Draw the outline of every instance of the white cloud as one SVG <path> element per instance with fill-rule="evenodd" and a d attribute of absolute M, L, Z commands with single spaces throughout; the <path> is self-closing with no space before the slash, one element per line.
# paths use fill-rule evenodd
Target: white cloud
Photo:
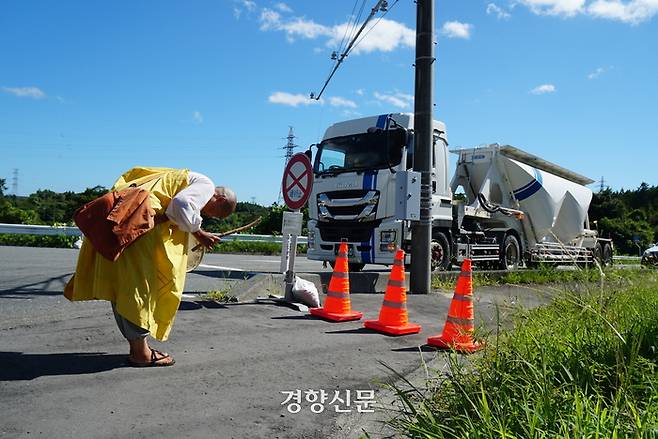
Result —
<path fill-rule="evenodd" d="M 598 78 L 603 72 L 604 74 L 605 69 L 601 67 L 598 68 L 587 76 L 589 80 L 592 80 Z"/>
<path fill-rule="evenodd" d="M 543 84 L 531 90 L 530 93 L 537 95 L 545 94 L 549 93 L 553 93 L 556 91 L 556 87 L 552 84 Z"/>
<path fill-rule="evenodd" d="M 281 2 L 277 2 L 274 7 L 279 10 L 279 11 L 288 13 L 292 12 L 292 10 L 288 4 Z"/>
<path fill-rule="evenodd" d="M 415 47 L 415 30 L 408 28 L 405 24 L 391 20 L 386 19 L 376 20 L 374 28 L 370 25 L 363 31 L 362 35 L 368 34 L 359 41 L 351 53 L 355 54 L 364 53 L 368 53 L 376 51 L 389 52 L 401 47 L 406 47 L 411 48 Z M 331 37 L 327 42 L 327 47 L 335 47 L 339 45 L 345 34 L 348 30 L 349 23 L 345 23 L 335 26 L 331 30 Z"/>
<path fill-rule="evenodd" d="M 322 101 L 318 101 L 310 98 L 306 95 L 298 94 L 293 94 L 285 92 L 274 92 L 267 98 L 270 103 L 285 105 L 289 106 L 296 107 L 300 105 L 311 105 L 315 104 L 322 103 Z"/>
<path fill-rule="evenodd" d="M 309 19 L 302 17 L 285 18 L 277 11 L 267 8 L 263 8 L 259 18 L 261 31 L 277 31 L 284 32 L 289 41 L 293 41 L 297 38 L 310 39 L 326 38 L 325 47 L 333 48 L 337 47 L 343 39 L 346 32 L 353 31 L 351 23 L 344 23 L 333 26 L 326 26 Z M 415 47 L 415 31 L 402 23 L 386 19 L 381 19 L 366 27 L 359 42 L 352 49 L 351 54 L 368 53 L 376 51 L 389 52 L 401 47 Z"/>
<path fill-rule="evenodd" d="M 378 100 L 387 104 L 392 105 L 396 107 L 404 109 L 408 108 L 412 106 L 415 96 L 398 92 L 391 94 L 385 94 L 377 92 L 374 92 L 374 97 Z"/>
<path fill-rule="evenodd" d="M 265 8 L 261 12 L 259 20 L 260 22 L 260 30 L 264 31 L 271 30 L 278 30 L 281 24 L 281 15 L 277 12 L 271 9 Z"/>
<path fill-rule="evenodd" d="M 326 36 L 331 35 L 331 29 L 323 25 L 316 23 L 313 21 L 298 17 L 284 23 L 280 23 L 279 28 L 280 30 L 285 31 L 290 38 L 295 37 L 300 37 L 308 39 L 314 39 L 320 36 Z"/>
<path fill-rule="evenodd" d="M 331 106 L 340 107 L 352 108 L 353 109 L 357 108 L 357 104 L 353 101 L 348 99 L 336 96 L 332 97 L 331 96 L 328 100 Z"/>
<path fill-rule="evenodd" d="M 355 92 L 357 95 L 362 96 L 364 95 L 365 91 L 363 88 L 359 88 L 361 89 L 357 89 Z"/>
<path fill-rule="evenodd" d="M 47 97 L 43 91 L 37 87 L 2 87 L 2 91 L 13 95 L 19 97 L 25 97 L 35 99 L 43 99 Z"/>
<path fill-rule="evenodd" d="M 495 15 L 499 19 L 509 19 L 511 16 L 511 14 L 500 7 L 493 3 L 489 3 L 486 9 L 486 13 L 489 15 Z"/>
<path fill-rule="evenodd" d="M 585 6 L 586 0 L 519 0 L 520 3 L 528 7 L 533 13 L 543 15 L 573 16 L 583 11 Z"/>
<path fill-rule="evenodd" d="M 194 111 L 193 114 L 193 121 L 196 125 L 200 125 L 203 124 L 203 115 L 198 111 Z"/>
<path fill-rule="evenodd" d="M 234 0 L 233 9 L 233 14 L 236 19 L 240 19 L 244 8 L 249 12 L 253 12 L 256 10 L 257 6 L 255 2 L 251 0 Z"/>
<path fill-rule="evenodd" d="M 588 10 L 589 14 L 596 17 L 620 21 L 634 25 L 650 19 L 658 13 L 658 0 L 632 0 L 627 2 L 623 2 L 619 0 L 597 0 L 589 5 Z"/>
<path fill-rule="evenodd" d="M 441 30 L 441 33 L 449 38 L 456 38 L 469 39 L 473 28 L 473 25 L 456 21 L 450 21 L 444 23 Z"/>
<path fill-rule="evenodd" d="M 653 18 L 658 12 L 658 0 L 546 0 L 513 0 L 528 7 L 533 13 L 543 15 L 551 15 L 567 17 L 572 17 L 580 14 L 593 17 L 619 21 L 635 25 Z"/>

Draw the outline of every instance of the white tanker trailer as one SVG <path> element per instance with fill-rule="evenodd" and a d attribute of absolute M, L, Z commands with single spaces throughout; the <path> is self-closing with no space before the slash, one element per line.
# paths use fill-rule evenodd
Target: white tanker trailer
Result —
<path fill-rule="evenodd" d="M 584 186 L 594 181 L 513 147 L 495 144 L 477 148 L 454 150 L 459 157 L 455 174 L 450 183 L 448 172 L 448 145 L 445 124 L 435 121 L 431 180 L 432 202 L 432 269 L 444 269 L 469 257 L 480 265 L 511 269 L 523 264 L 589 262 L 595 257 L 605 264 L 612 263 L 612 242 L 598 237 L 596 231 L 590 230 L 587 213 L 593 192 Z M 328 128 L 314 158 L 314 187 L 309 201 L 308 258 L 333 263 L 338 246 L 343 239 L 348 242 L 350 270 L 357 271 L 366 263 L 392 264 L 395 248 L 411 249 L 411 219 L 418 218 L 420 177 L 412 171 L 414 156 L 413 114 L 388 114 L 337 123 Z"/>
<path fill-rule="evenodd" d="M 501 256 L 513 259 L 517 249 L 527 264 L 543 262 L 590 262 L 594 256 L 606 265 L 612 262 L 612 244 L 610 240 L 598 238 L 596 231 L 590 229 L 587 212 L 592 198 L 592 191 L 584 185 L 593 184 L 592 180 L 513 147 L 494 144 L 479 148 L 452 150 L 459 156 L 456 172 L 451 183 L 453 193 L 463 192 L 466 198 L 464 205 L 467 209 L 457 208 L 457 219 L 463 221 L 465 211 L 476 212 L 483 209 L 487 215 L 477 215 L 477 228 L 496 234 L 503 239 L 503 252 Z"/>

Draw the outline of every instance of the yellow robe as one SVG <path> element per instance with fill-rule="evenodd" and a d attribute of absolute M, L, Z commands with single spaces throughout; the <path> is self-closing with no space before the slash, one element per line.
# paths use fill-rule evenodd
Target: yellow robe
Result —
<path fill-rule="evenodd" d="M 83 241 L 74 275 L 65 287 L 64 294 L 69 300 L 107 300 L 115 303 L 118 313 L 131 322 L 147 330 L 156 338 L 163 341 L 168 338 L 182 295 L 186 274 L 188 233 L 181 231 L 171 220 L 156 226 L 128 247 L 115 262 L 111 262 L 96 252 L 88 240 Z M 136 167 L 123 174 L 115 183 L 112 190 L 123 190 L 133 183 L 150 191 L 150 204 L 157 214 L 163 214 L 172 198 L 188 185 L 188 170 Z M 155 174 L 159 174 L 159 178 L 145 182 Z"/>

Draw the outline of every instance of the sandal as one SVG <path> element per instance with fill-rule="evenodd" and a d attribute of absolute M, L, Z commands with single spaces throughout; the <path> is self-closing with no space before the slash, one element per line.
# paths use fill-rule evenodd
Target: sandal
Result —
<path fill-rule="evenodd" d="M 169 355 L 155 349 L 151 348 L 151 360 L 147 362 L 136 362 L 128 358 L 128 364 L 133 367 L 163 367 L 172 366 L 175 364 L 175 360 Z M 171 361 L 167 362 L 162 362 L 160 361 L 165 360 L 171 357 Z M 157 359 L 157 354 L 161 355 L 161 357 Z"/>

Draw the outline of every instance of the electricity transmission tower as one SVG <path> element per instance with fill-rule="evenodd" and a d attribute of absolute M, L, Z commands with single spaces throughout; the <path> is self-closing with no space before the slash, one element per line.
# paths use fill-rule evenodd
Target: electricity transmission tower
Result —
<path fill-rule="evenodd" d="M 19 172 L 18 168 L 14 168 L 13 170 L 12 187 L 12 191 L 13 195 L 17 196 L 18 194 L 18 172 Z"/>
<path fill-rule="evenodd" d="M 607 186 L 603 176 L 602 176 L 599 182 L 599 192 L 603 192 L 606 188 Z"/>
<path fill-rule="evenodd" d="M 293 132 L 293 127 L 289 125 L 289 132 L 287 138 L 287 143 L 283 148 L 286 152 L 285 156 L 286 160 L 285 164 L 287 164 L 294 153 L 294 149 L 300 146 L 296 144 L 295 145 L 294 140 L 296 137 Z"/>
<path fill-rule="evenodd" d="M 291 158 L 294 154 L 294 149 L 299 147 L 299 145 L 295 144 L 293 140 L 297 137 L 294 134 L 292 126 L 289 126 L 289 132 L 287 138 L 287 144 L 281 148 L 285 150 L 285 164 L 287 165 Z M 278 205 L 283 201 L 282 193 L 280 187 L 278 198 Z"/>

